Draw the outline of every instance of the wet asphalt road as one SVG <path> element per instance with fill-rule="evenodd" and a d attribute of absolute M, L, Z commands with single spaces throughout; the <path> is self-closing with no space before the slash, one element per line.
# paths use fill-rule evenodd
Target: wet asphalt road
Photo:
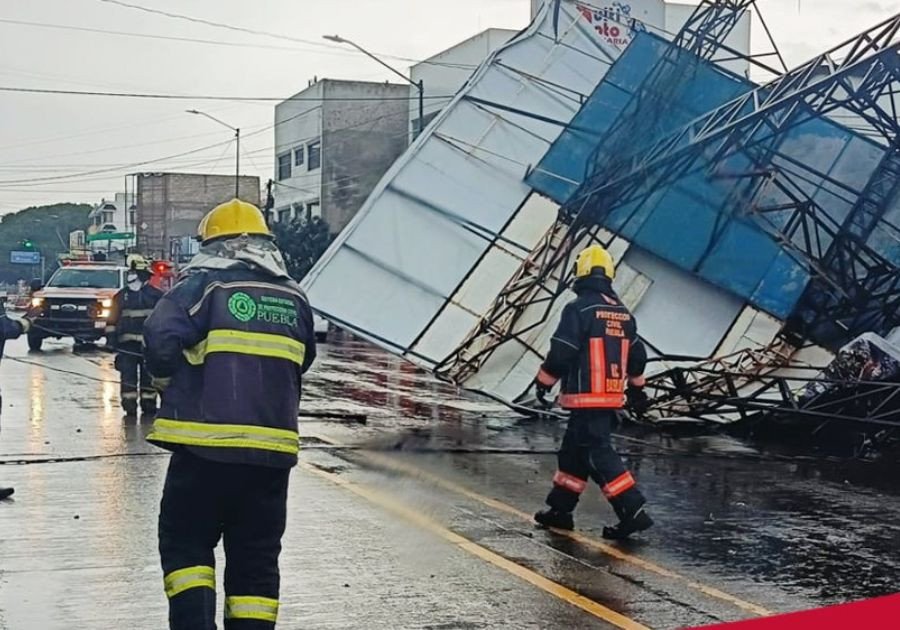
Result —
<path fill-rule="evenodd" d="M 292 479 L 288 525 L 282 557 L 282 605 L 279 628 L 680 628 L 854 600 L 893 592 L 900 569 L 900 502 L 896 467 L 766 455 L 728 438 L 669 438 L 631 433 L 618 441 L 650 499 L 657 527 L 628 545 L 606 545 L 599 532 L 614 517 L 596 487 L 587 492 L 577 515 L 577 533 L 568 535 L 533 529 L 527 518 L 541 504 L 556 465 L 552 453 L 565 428 L 558 423 L 518 419 L 492 403 L 454 392 L 399 360 L 356 342 L 323 345 L 323 356 L 308 381 L 304 410 L 366 414 L 367 424 L 300 419 L 305 448 Z M 156 552 L 155 521 L 167 455 L 142 441 L 150 421 L 122 419 L 111 356 L 99 351 L 75 353 L 67 342 L 49 343 L 44 353 L 28 354 L 23 340 L 10 343 L 0 371 L 4 402 L 0 431 L 0 485 L 15 485 L 15 499 L 0 503 L 0 630 L 84 628 L 164 629 L 166 610 Z"/>

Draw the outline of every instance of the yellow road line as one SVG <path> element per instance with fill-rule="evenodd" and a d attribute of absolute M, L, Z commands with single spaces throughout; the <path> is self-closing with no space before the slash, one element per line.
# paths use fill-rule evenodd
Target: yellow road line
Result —
<path fill-rule="evenodd" d="M 385 494 L 345 479 L 333 473 L 325 471 L 302 461 L 300 467 L 349 491 L 395 514 L 417 526 L 439 536 L 455 546 L 480 559 L 485 561 L 598 618 L 624 630 L 650 630 L 649 628 L 619 613 L 573 591 L 470 540 L 444 527 Z"/>
<path fill-rule="evenodd" d="M 602 552 L 610 556 L 661 576 L 682 582 L 685 586 L 711 597 L 728 603 L 742 610 L 758 616 L 768 616 L 776 613 L 759 605 L 747 601 L 716 588 L 691 579 L 678 573 L 628 553 L 618 548 L 577 532 L 553 529 L 554 533 L 564 536 Z M 394 458 L 370 451 L 359 451 L 369 460 L 384 468 L 426 480 L 432 484 L 476 501 L 494 509 L 517 517 L 530 523 L 533 522 L 533 516 L 503 502 L 480 494 L 468 488 L 407 463 L 401 462 Z M 341 444 L 324 436 L 316 435 L 311 437 L 332 445 Z"/>

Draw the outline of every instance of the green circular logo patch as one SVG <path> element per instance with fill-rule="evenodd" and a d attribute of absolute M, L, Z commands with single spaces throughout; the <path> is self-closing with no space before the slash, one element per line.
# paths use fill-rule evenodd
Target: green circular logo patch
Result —
<path fill-rule="evenodd" d="M 231 296 L 228 302 L 228 308 L 231 314 L 238 320 L 242 322 L 247 322 L 254 318 L 257 311 L 257 307 L 254 301 L 248 294 L 241 292 L 237 292 Z"/>

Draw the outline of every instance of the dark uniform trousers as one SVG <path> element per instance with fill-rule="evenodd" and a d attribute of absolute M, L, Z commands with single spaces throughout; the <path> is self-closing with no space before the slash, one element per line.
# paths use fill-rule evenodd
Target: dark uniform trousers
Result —
<path fill-rule="evenodd" d="M 115 358 L 115 367 L 120 374 L 120 401 L 132 400 L 137 401 L 139 397 L 143 407 L 156 407 L 157 392 L 152 385 L 152 378 L 145 366 L 143 356 L 136 356 L 142 352 L 139 344 L 134 347 L 125 347 Z"/>
<path fill-rule="evenodd" d="M 547 498 L 547 503 L 551 508 L 564 512 L 573 512 L 586 486 L 589 478 L 599 485 L 620 519 L 625 520 L 634 514 L 645 502 L 645 498 L 637 488 L 634 479 L 612 446 L 611 437 L 612 431 L 618 422 L 615 409 L 586 409 L 572 411 L 558 456 L 558 470 L 553 480 L 553 488 Z"/>
<path fill-rule="evenodd" d="M 162 500 L 159 523 L 159 547 L 165 578 L 165 588 L 170 601 L 170 629 L 175 630 L 214 630 L 216 597 L 214 549 L 222 537 L 227 560 L 224 577 L 225 596 L 225 630 L 269 630 L 275 627 L 278 606 L 279 580 L 278 558 L 286 522 L 286 501 L 290 469 L 213 462 L 180 450 L 171 457 Z"/>

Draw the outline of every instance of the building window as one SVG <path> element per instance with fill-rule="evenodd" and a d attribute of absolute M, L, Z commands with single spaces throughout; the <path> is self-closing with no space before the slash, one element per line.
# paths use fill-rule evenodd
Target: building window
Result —
<path fill-rule="evenodd" d="M 321 142 L 317 141 L 307 145 L 308 159 L 308 170 L 312 171 L 321 167 Z"/>
<path fill-rule="evenodd" d="M 307 203 L 306 208 L 306 212 L 307 220 L 310 220 L 314 217 L 321 217 L 321 209 L 319 200 L 315 200 Z"/>
<path fill-rule="evenodd" d="M 279 223 L 287 223 L 291 221 L 291 207 L 286 207 L 277 210 L 277 218 Z"/>
<path fill-rule="evenodd" d="M 294 166 L 299 167 L 304 164 L 304 159 L 305 151 L 302 145 L 294 149 Z"/>
<path fill-rule="evenodd" d="M 291 153 L 289 152 L 278 156 L 278 180 L 290 179 L 291 175 Z"/>

